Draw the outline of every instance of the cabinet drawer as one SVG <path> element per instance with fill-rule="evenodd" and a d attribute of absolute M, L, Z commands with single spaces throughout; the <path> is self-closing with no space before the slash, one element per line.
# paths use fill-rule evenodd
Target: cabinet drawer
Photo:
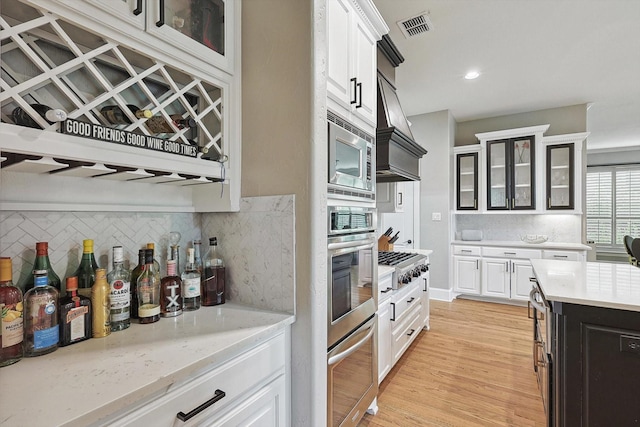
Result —
<path fill-rule="evenodd" d="M 544 259 L 568 260 L 571 261 L 579 261 L 583 260 L 580 253 L 576 251 L 556 250 L 543 250 L 542 257 Z"/>
<path fill-rule="evenodd" d="M 488 257 L 512 258 L 529 259 L 541 259 L 541 250 L 537 249 L 507 248 L 509 247 L 482 247 L 482 255 Z"/>
<path fill-rule="evenodd" d="M 422 328 L 421 321 L 421 304 L 418 304 L 408 311 L 408 315 L 403 322 L 393 329 L 392 336 L 392 350 L 393 364 L 395 364 L 411 343 L 417 336 L 420 332 Z"/>
<path fill-rule="evenodd" d="M 421 283 L 416 283 L 407 288 L 403 288 L 399 290 L 392 296 L 391 303 L 391 318 L 395 324 L 399 324 L 410 310 L 415 306 L 417 306 L 420 302 L 422 292 L 420 287 L 418 285 Z"/>
<path fill-rule="evenodd" d="M 394 275 L 392 271 L 383 275 L 384 276 L 379 276 L 378 287 L 378 293 L 379 291 L 378 300 L 379 305 L 383 301 L 387 300 L 392 295 L 392 291 L 393 279 Z"/>
<path fill-rule="evenodd" d="M 193 421 L 204 420 L 216 415 L 233 405 L 238 403 L 243 395 L 252 389 L 259 386 L 278 373 L 284 374 L 285 354 L 285 336 L 281 334 L 266 343 L 260 345 L 234 358 L 230 361 L 214 369 L 199 376 L 132 412 L 126 416 L 108 425 L 123 426 L 137 426 L 141 425 L 156 426 L 170 426 L 180 422 L 176 415 L 181 412 L 187 414 L 202 404 L 215 397 L 219 390 L 225 393 L 223 397 L 191 419 Z"/>
<path fill-rule="evenodd" d="M 453 249 L 453 253 L 454 255 L 477 256 L 481 256 L 482 250 L 482 248 L 478 246 L 464 246 L 454 245 Z"/>

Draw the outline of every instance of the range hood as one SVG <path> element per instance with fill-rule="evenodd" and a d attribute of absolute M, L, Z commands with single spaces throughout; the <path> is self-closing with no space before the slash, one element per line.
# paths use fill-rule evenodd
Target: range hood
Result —
<path fill-rule="evenodd" d="M 419 159 L 428 152 L 415 141 L 408 122 L 399 102 L 395 87 L 385 75 L 378 70 L 377 105 L 376 157 L 376 182 L 415 181 L 420 180 L 419 171 Z M 385 35 L 382 40 L 378 42 L 378 47 L 394 67 L 405 61 L 389 37 Z"/>

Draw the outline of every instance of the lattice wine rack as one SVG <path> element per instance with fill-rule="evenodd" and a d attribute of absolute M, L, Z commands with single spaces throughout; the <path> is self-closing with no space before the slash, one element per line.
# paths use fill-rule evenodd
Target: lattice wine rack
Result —
<path fill-rule="evenodd" d="M 139 180 L 177 185 L 189 185 L 224 181 L 224 169 L 219 167 L 228 159 L 223 134 L 225 126 L 223 110 L 224 86 L 189 74 L 176 66 L 167 65 L 142 52 L 107 39 L 49 14 L 16 1 L 3 1 L 0 18 L 1 64 L 0 94 L 2 135 L 0 141 L 3 170 L 45 173 L 85 177 L 97 177 L 115 180 Z M 195 146 L 199 157 L 191 158 L 129 147 L 58 133 L 61 122 L 51 122 L 35 110 L 38 105 L 63 110 L 68 118 L 87 123 L 117 128 L 140 135 L 152 135 L 146 124 L 147 118 L 138 118 L 128 107 L 133 105 L 142 110 L 150 110 L 154 118 L 161 117 L 171 126 L 172 131 L 152 136 Z M 126 115 L 128 124 L 113 125 L 101 111 L 108 106 L 118 106 Z M 33 129 L 16 125 L 16 111 L 21 111 L 30 117 Z M 195 120 L 196 126 L 180 128 L 174 122 L 176 115 Z"/>

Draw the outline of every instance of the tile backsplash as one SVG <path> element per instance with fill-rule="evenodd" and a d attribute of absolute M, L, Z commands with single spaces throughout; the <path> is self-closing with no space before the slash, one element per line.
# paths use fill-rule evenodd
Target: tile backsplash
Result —
<path fill-rule="evenodd" d="M 125 266 L 132 269 L 137 263 L 137 253 L 148 241 L 156 244 L 156 257 L 164 271 L 169 244 L 169 231 L 180 232 L 180 261 L 182 270 L 186 259 L 186 250 L 194 239 L 202 239 L 202 256 L 206 253 L 209 236 L 218 236 L 221 252 L 227 265 L 228 300 L 261 308 L 294 313 L 294 212 L 293 195 L 241 199 L 241 212 L 231 213 L 154 213 L 100 212 L 0 211 L 0 255 L 12 257 L 14 282 L 22 287 L 33 267 L 36 242 L 45 241 L 49 243 L 49 254 L 54 270 L 62 280 L 74 272 L 80 261 L 83 239 L 93 239 L 96 259 L 100 267 L 110 270 L 112 263 L 112 246 L 123 245 L 125 256 Z"/>

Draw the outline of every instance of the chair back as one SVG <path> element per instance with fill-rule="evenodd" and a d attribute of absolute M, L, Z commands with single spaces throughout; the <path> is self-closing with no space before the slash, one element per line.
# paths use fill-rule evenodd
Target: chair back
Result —
<path fill-rule="evenodd" d="M 632 249 L 631 248 L 634 238 L 628 235 L 625 235 L 623 240 L 625 248 L 628 254 L 628 255 L 633 257 Z"/>
<path fill-rule="evenodd" d="M 631 245 L 631 255 L 635 260 L 635 265 L 638 266 L 638 262 L 640 259 L 640 238 L 636 238 L 632 240 Z"/>

